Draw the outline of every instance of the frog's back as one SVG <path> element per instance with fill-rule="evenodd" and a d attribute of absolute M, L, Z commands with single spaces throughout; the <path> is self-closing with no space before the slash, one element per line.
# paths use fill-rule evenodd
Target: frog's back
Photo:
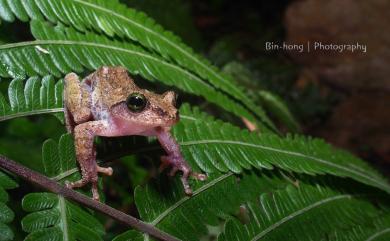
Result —
<path fill-rule="evenodd" d="M 129 76 L 126 69 L 122 67 L 111 67 L 103 66 L 95 71 L 95 72 L 86 78 L 85 81 L 90 82 L 91 89 L 92 95 L 91 99 L 92 103 L 92 109 L 91 109 L 93 117 L 97 120 L 104 119 L 108 118 L 110 108 L 114 105 L 125 101 L 131 92 L 138 90 L 133 81 Z"/>

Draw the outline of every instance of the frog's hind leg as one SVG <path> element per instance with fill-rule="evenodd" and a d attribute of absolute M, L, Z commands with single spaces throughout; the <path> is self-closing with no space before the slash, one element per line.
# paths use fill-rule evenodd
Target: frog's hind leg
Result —
<path fill-rule="evenodd" d="M 107 168 L 99 167 L 96 162 L 96 153 L 94 143 L 94 137 L 100 135 L 104 134 L 107 130 L 107 125 L 108 125 L 105 121 L 99 120 L 101 121 L 91 121 L 77 125 L 74 130 L 75 147 L 76 151 L 76 156 L 80 166 L 82 175 L 81 179 L 75 182 L 71 182 L 66 184 L 68 188 L 76 188 L 81 187 L 89 183 L 92 185 L 92 189 L 93 199 L 99 200 L 98 187 L 97 188 L 98 176 L 98 171 L 107 174 L 112 174 L 112 168 Z"/>

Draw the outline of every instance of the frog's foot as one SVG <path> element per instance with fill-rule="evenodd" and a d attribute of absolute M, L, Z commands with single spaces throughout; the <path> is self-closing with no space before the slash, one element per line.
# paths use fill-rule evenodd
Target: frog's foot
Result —
<path fill-rule="evenodd" d="M 161 161 L 160 172 L 168 166 L 172 166 L 172 168 L 169 174 L 170 176 L 174 176 L 175 175 L 177 171 L 182 171 L 183 174 L 181 178 L 185 193 L 188 195 L 192 195 L 192 190 L 188 182 L 189 175 L 196 179 L 203 181 L 207 179 L 206 175 L 192 172 L 190 168 L 183 158 L 180 156 L 168 155 L 170 156 L 163 156 L 161 157 Z"/>
<path fill-rule="evenodd" d="M 66 187 L 71 189 L 75 188 L 79 188 L 84 186 L 89 183 L 91 183 L 92 187 L 91 189 L 92 193 L 92 198 L 97 201 L 99 201 L 99 197 L 97 181 L 97 172 L 96 175 L 92 176 L 88 175 L 83 175 L 81 179 L 77 181 L 73 182 L 66 181 L 65 184 Z"/>
<path fill-rule="evenodd" d="M 108 176 L 111 176 L 113 173 L 113 169 L 110 167 L 104 168 L 106 167 L 101 167 L 97 165 L 96 164 L 97 172 L 102 173 Z"/>

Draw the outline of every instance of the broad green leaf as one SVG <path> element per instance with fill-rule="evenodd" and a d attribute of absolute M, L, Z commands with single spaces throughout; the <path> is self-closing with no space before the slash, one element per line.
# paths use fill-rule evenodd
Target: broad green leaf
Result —
<path fill-rule="evenodd" d="M 251 133 L 246 130 L 242 130 L 227 123 L 220 121 L 189 121 L 185 122 L 180 122 L 174 127 L 173 132 L 180 145 L 185 158 L 194 166 L 208 173 L 215 172 L 226 172 L 231 171 L 236 173 L 240 173 L 245 169 L 257 168 L 262 169 L 270 169 L 277 167 L 282 169 L 299 173 L 314 174 L 330 174 L 342 177 L 348 177 L 360 182 L 379 188 L 390 193 L 390 186 L 385 178 L 382 177 L 376 170 L 360 159 L 345 151 L 337 149 L 320 139 L 314 139 L 297 135 L 290 135 L 284 138 L 271 134 L 263 134 Z M 191 112 L 186 112 L 185 109 L 180 113 L 191 117 Z"/>
<path fill-rule="evenodd" d="M 256 121 L 255 117 L 241 105 L 221 92 L 220 92 L 194 74 L 157 56 L 129 43 L 122 43 L 104 38 L 91 33 L 84 35 L 78 33 L 71 29 L 67 29 L 63 31 L 58 30 L 39 22 L 32 22 L 32 28 L 33 34 L 39 39 L 44 39 L 39 41 L 18 43 L 0 46 L 0 58 L 6 66 L 11 66 L 22 71 L 26 71 L 27 75 L 45 75 L 50 74 L 59 77 L 72 71 L 81 72 L 84 68 L 91 69 L 95 69 L 103 65 L 121 65 L 126 67 L 132 74 L 139 74 L 145 78 L 152 81 L 157 80 L 161 81 L 165 84 L 179 88 L 187 92 L 204 97 L 207 100 L 240 117 L 244 117 L 252 121 Z M 20 61 L 20 67 L 10 60 L 15 58 L 22 59 L 31 59 L 31 61 Z M 7 75 L 7 72 L 0 71 L 0 75 Z"/>
<path fill-rule="evenodd" d="M 102 240 L 102 236 L 105 232 L 103 227 L 95 217 L 90 212 L 67 200 L 61 196 L 51 193 L 29 193 L 23 199 L 22 206 L 24 210 L 30 213 L 23 218 L 21 223 L 24 231 L 28 233 L 26 240 L 98 240 Z M 77 168 L 72 138 L 71 134 L 66 134 L 60 137 L 59 144 L 52 140 L 47 140 L 43 145 L 42 152 L 45 174 L 53 179 L 63 183 L 65 180 L 74 181 L 80 179 L 80 175 Z"/>
<path fill-rule="evenodd" d="M 15 79 L 11 81 L 8 90 L 9 102 L 0 92 L 0 121 L 2 121 L 14 118 L 45 113 L 54 113 L 63 111 L 62 105 L 62 81 L 58 81 L 56 85 L 52 76 L 46 76 L 42 78 L 42 80 L 37 77 L 30 77 L 24 84 L 24 80 L 20 79 Z M 63 114 L 57 114 L 56 116 L 63 122 Z M 61 91 L 55 91 L 58 89 Z"/>
<path fill-rule="evenodd" d="M 231 219 L 226 223 L 224 233 L 218 237 L 219 241 L 231 240 L 233 241 L 278 240 L 295 240 L 299 241 L 310 240 L 319 240 L 337 228 L 343 229 L 352 228 L 358 224 L 370 226 L 373 218 L 378 214 L 378 210 L 369 202 L 355 195 L 336 191 L 335 189 L 318 185 L 314 186 L 300 183 L 299 187 L 289 186 L 284 190 L 279 190 L 269 194 L 263 193 L 257 201 L 248 202 L 246 206 L 249 212 L 250 222 L 246 224 L 242 224 L 236 219 Z"/>
<path fill-rule="evenodd" d="M 0 170 L 0 241 L 7 241 L 12 240 L 14 239 L 14 235 L 11 229 L 8 225 L 14 218 L 14 214 L 13 211 L 5 204 L 9 201 L 9 197 L 7 192 L 5 191 L 8 189 L 12 189 L 18 187 L 18 184 L 4 173 Z"/>
<path fill-rule="evenodd" d="M 91 0 L 84 1 L 80 0 L 70 0 L 66 1 L 50 0 L 3 0 L 4 10 L 4 14 L 0 14 L 1 17 L 8 21 L 14 21 L 14 13 L 19 19 L 26 20 L 26 14 L 32 19 L 37 19 L 41 20 L 43 16 L 51 22 L 69 25 L 80 31 L 94 30 L 99 33 L 103 33 L 111 37 L 115 35 L 127 41 L 133 40 L 147 48 L 152 52 L 156 52 L 166 60 L 175 62 L 209 82 L 212 86 L 225 92 L 240 101 L 264 121 L 272 127 L 272 124 L 266 116 L 262 108 L 251 101 L 241 89 L 239 86 L 235 85 L 231 77 L 223 73 L 214 66 L 207 60 L 194 52 L 191 48 L 181 42 L 179 37 L 170 32 L 165 30 L 152 19 L 147 16 L 143 13 L 130 9 L 114 0 L 107 1 Z M 8 5 L 16 5 L 18 7 L 8 8 Z"/>

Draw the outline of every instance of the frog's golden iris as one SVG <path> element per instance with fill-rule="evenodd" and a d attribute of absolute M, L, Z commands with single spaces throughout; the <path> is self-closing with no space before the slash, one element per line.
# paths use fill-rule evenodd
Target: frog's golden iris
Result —
<path fill-rule="evenodd" d="M 133 92 L 135 93 L 130 94 L 127 99 L 126 102 L 128 108 L 133 112 L 141 112 L 145 108 L 147 104 L 147 100 L 145 96 L 142 94 L 137 92 Z"/>

